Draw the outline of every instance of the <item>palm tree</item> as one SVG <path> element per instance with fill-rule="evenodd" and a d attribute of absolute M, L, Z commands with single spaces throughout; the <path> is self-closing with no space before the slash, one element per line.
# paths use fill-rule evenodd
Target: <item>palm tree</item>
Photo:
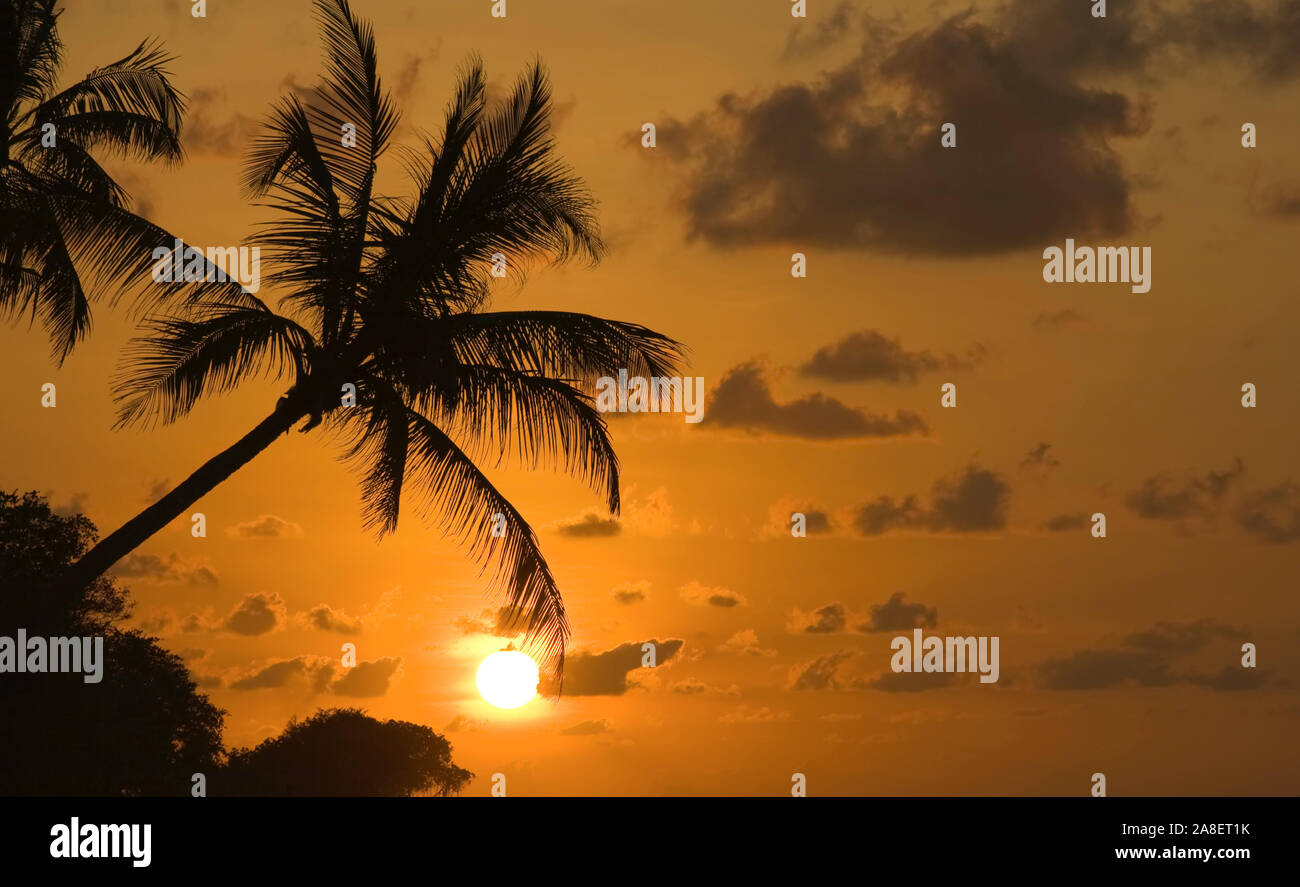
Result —
<path fill-rule="evenodd" d="M 441 528 L 459 537 L 495 576 L 522 628 L 559 670 L 568 633 L 562 597 L 530 526 L 475 463 L 484 456 L 560 467 L 595 486 L 615 514 L 619 507 L 618 463 L 603 418 L 584 389 L 592 379 L 624 367 L 633 375 L 676 375 L 683 346 L 642 326 L 575 313 L 485 310 L 495 255 L 515 267 L 580 258 L 595 262 L 603 252 L 589 194 L 556 154 L 549 134 L 550 88 L 540 63 L 523 73 L 509 98 L 489 109 L 482 66 L 475 59 L 462 72 L 440 136 L 406 155 L 415 195 L 401 200 L 374 194 L 376 166 L 398 119 L 377 75 L 373 32 L 342 0 L 314 0 L 324 37 L 326 76 L 305 100 L 289 95 L 274 109 L 248 158 L 245 185 L 278 213 L 260 236 L 271 252 L 273 281 L 285 288 L 281 314 L 239 288 L 187 301 L 181 310 L 148 322 L 148 335 L 132 341 L 118 384 L 119 426 L 183 417 L 202 396 L 229 390 L 261 372 L 294 379 L 291 387 L 256 427 L 87 553 L 61 580 L 80 584 L 98 576 L 305 418 L 302 432 L 320 425 L 343 441 L 343 454 L 360 472 L 364 523 L 382 535 L 396 528 L 403 493 L 414 486 L 426 516 L 435 508 Z M 348 384 L 356 388 L 356 406 L 341 404 Z M 342 137 L 345 123 L 355 128 L 355 144 Z"/>
<path fill-rule="evenodd" d="M 182 158 L 179 132 L 185 105 L 183 96 L 171 86 L 165 66 L 170 60 L 158 45 L 147 40 L 125 58 L 95 70 L 73 86 L 55 91 L 62 53 L 54 0 L 0 0 L 0 110 L 4 114 L 0 163 L 0 313 L 40 319 L 49 336 L 54 357 L 61 365 L 77 342 L 89 331 L 91 288 L 78 270 L 78 261 L 100 282 L 147 281 L 141 274 L 149 265 L 151 247 L 172 241 L 167 232 L 130 212 L 128 194 L 99 164 L 94 153 L 173 163 Z M 134 289 L 152 305 L 181 288 L 173 286 Z M 114 302 L 131 288 L 114 290 Z"/>

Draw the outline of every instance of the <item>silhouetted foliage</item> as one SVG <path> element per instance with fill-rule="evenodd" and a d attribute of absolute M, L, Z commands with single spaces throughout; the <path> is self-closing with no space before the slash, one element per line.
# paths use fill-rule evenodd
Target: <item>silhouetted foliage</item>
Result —
<path fill-rule="evenodd" d="M 181 659 L 138 631 L 121 631 L 110 624 L 130 613 L 128 593 L 105 576 L 78 592 L 56 596 L 43 580 L 94 543 L 95 525 L 83 515 L 65 517 L 54 514 L 38 493 L 0 493 L 0 634 L 14 638 L 21 627 L 31 637 L 104 637 L 102 681 L 87 684 L 80 673 L 0 673 L 0 795 L 151 795 L 188 794 L 192 772 L 211 773 L 221 762 L 223 713 L 199 693 Z"/>
<path fill-rule="evenodd" d="M 90 328 L 94 282 L 114 284 L 112 299 L 120 298 L 126 285 L 148 306 L 183 288 L 153 285 L 148 274 L 152 247 L 173 241 L 167 232 L 130 211 L 128 194 L 99 163 L 105 155 L 175 163 L 183 156 L 179 136 L 185 101 L 167 77 L 168 57 L 158 44 L 146 40 L 125 57 L 101 67 L 63 90 L 56 88 L 63 50 L 58 31 L 56 0 L 0 0 L 0 165 L 0 313 L 40 320 L 48 333 L 55 358 L 61 363 Z"/>
<path fill-rule="evenodd" d="M 422 794 L 441 796 L 458 793 L 474 774 L 452 764 L 450 743 L 428 727 L 398 720 L 379 721 L 352 707 L 320 710 L 305 721 L 291 720 L 283 733 L 250 749 L 242 748 L 231 752 L 226 770 L 209 783 L 209 794 L 295 796 L 386 796 Z"/>

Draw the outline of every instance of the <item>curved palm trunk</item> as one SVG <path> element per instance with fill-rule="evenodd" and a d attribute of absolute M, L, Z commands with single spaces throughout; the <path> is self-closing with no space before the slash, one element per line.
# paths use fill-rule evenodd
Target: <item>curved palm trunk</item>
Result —
<path fill-rule="evenodd" d="M 102 539 L 55 581 L 58 588 L 71 591 L 82 588 L 103 574 L 119 560 L 144 542 L 251 460 L 308 413 L 292 400 L 283 399 L 272 413 L 238 441 L 205 463 L 188 478 L 120 528 Z"/>

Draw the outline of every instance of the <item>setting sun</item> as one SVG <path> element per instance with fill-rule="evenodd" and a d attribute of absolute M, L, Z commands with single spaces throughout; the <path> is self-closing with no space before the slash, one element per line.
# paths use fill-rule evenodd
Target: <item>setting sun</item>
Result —
<path fill-rule="evenodd" d="M 477 686 L 482 698 L 492 705 L 504 709 L 514 709 L 523 706 L 536 696 L 539 677 L 539 668 L 529 656 L 521 652 L 508 650 L 493 653 L 484 659 L 477 672 L 476 679 Z"/>

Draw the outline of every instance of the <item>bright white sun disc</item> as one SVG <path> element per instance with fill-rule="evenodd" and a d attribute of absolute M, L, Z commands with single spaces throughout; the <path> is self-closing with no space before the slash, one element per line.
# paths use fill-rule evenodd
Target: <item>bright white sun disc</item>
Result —
<path fill-rule="evenodd" d="M 539 668 L 531 658 L 522 652 L 507 650 L 490 654 L 479 666 L 476 677 L 477 688 L 485 701 L 498 708 L 511 709 L 521 707 L 536 696 L 539 679 Z"/>

